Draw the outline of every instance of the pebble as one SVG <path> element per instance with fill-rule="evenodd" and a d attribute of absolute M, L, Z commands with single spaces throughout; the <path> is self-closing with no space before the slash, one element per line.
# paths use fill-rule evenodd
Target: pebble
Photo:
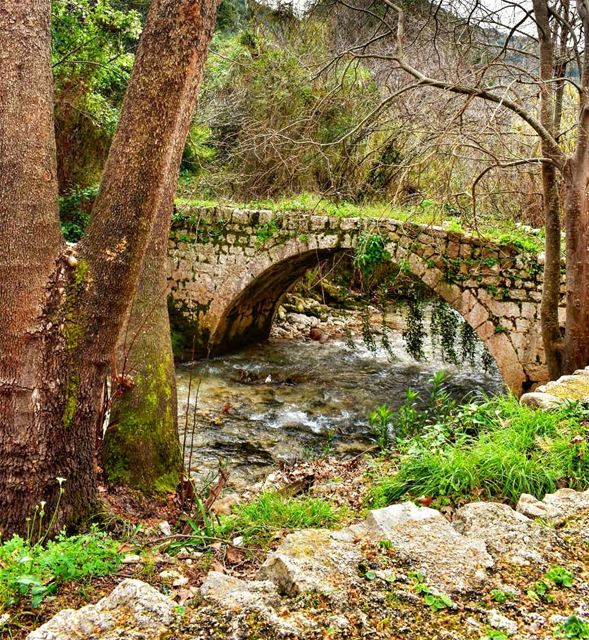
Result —
<path fill-rule="evenodd" d="M 142 560 L 141 556 L 134 554 L 129 554 L 124 556 L 122 560 L 122 564 L 136 564 L 142 562 Z"/>

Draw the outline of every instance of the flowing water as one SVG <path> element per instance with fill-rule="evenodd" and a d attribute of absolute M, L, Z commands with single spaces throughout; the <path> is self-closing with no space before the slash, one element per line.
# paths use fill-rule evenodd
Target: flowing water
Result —
<path fill-rule="evenodd" d="M 383 402 L 395 409 L 402 403 L 407 389 L 416 389 L 427 398 L 433 374 L 442 368 L 447 372 L 446 389 L 458 400 L 467 401 L 475 396 L 500 393 L 504 386 L 497 371 L 487 373 L 467 367 L 449 366 L 429 352 L 427 362 L 418 363 L 407 354 L 402 337 L 397 333 L 391 336 L 393 357 L 383 350 L 370 352 L 359 337 L 353 347 L 343 340 L 331 340 L 324 344 L 302 340 L 270 340 L 235 354 L 180 366 L 177 370 L 181 439 L 185 444 L 185 457 L 193 476 L 200 481 L 213 477 L 221 459 L 230 468 L 230 485 L 239 490 L 247 484 L 261 480 L 277 465 L 329 451 L 342 456 L 356 455 L 372 445 L 368 424 L 368 413 Z"/>

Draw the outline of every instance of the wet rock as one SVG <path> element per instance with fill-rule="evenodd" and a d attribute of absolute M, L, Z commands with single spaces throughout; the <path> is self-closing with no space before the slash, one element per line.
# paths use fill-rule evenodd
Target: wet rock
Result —
<path fill-rule="evenodd" d="M 493 559 L 487 552 L 484 542 L 478 539 L 469 539 L 457 531 L 438 511 L 424 507 L 420 508 L 411 503 L 404 503 L 371 512 L 364 524 L 367 534 L 376 539 L 386 538 L 392 542 L 393 548 L 400 560 L 412 570 L 421 572 L 429 585 L 450 594 L 478 589 L 488 580 L 487 570 L 493 566 Z"/>
<path fill-rule="evenodd" d="M 158 640 L 165 637 L 174 618 L 175 603 L 148 584 L 138 580 L 125 579 L 110 594 L 94 605 L 88 605 L 77 610 L 67 609 L 60 612 L 49 621 L 27 636 L 28 640 Z"/>
<path fill-rule="evenodd" d="M 345 590 L 347 586 L 358 580 L 358 566 L 362 558 L 361 552 L 355 543 L 351 532 L 308 529 L 295 532 L 287 536 L 275 552 L 271 553 L 256 575 L 259 580 L 270 580 L 275 584 L 281 594 L 293 596 L 303 593 L 316 592 L 337 598 L 345 598 Z"/>
<path fill-rule="evenodd" d="M 542 527 L 522 514 L 514 510 L 510 506 L 498 503 L 477 502 L 468 504 L 457 511 L 455 515 L 454 527 L 461 533 L 466 536 L 484 541 L 490 554 L 496 559 L 501 559 L 522 566 L 533 564 L 545 565 L 547 561 L 547 555 L 553 551 L 557 553 L 560 542 L 554 531 Z"/>

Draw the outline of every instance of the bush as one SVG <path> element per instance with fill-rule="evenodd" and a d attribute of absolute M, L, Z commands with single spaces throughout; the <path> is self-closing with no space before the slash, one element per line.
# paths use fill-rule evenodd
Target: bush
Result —
<path fill-rule="evenodd" d="M 67 537 L 64 532 L 55 539 L 44 544 L 33 544 L 16 535 L 0 546 L 0 603 L 9 606 L 21 598 L 30 598 L 32 606 L 38 606 L 46 596 L 56 592 L 60 584 L 71 581 L 76 581 L 95 576 L 101 576 L 116 572 L 121 561 L 117 543 L 105 534 L 93 529 L 89 534 Z"/>
<path fill-rule="evenodd" d="M 441 422 L 428 426 L 422 434 L 411 438 L 403 443 L 397 473 L 380 479 L 373 490 L 372 501 L 376 506 L 383 506 L 406 497 L 428 496 L 458 502 L 481 497 L 515 504 L 523 492 L 541 497 L 563 485 L 582 490 L 589 488 L 588 426 L 586 416 L 587 409 L 579 403 L 571 403 L 559 409 L 548 412 L 523 406 L 512 396 L 502 396 L 478 405 L 468 405 L 453 409 Z"/>

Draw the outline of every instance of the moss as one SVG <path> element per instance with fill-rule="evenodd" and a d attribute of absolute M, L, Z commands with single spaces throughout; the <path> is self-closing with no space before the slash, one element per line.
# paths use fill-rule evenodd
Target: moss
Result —
<path fill-rule="evenodd" d="M 75 416 L 77 408 L 80 383 L 80 379 L 78 375 L 74 375 L 69 378 L 66 387 L 66 396 L 64 406 L 64 410 L 62 419 L 63 423 L 66 428 L 70 426 Z"/>
<path fill-rule="evenodd" d="M 142 374 L 135 379 L 135 386 L 113 405 L 111 425 L 106 432 L 104 446 L 104 463 L 107 476 L 110 482 L 135 488 L 147 494 L 158 493 L 165 493 L 175 490 L 180 479 L 181 463 L 181 455 L 175 425 L 174 404 L 171 400 L 172 388 L 168 373 L 170 364 L 165 358 L 145 368 Z"/>
<path fill-rule="evenodd" d="M 71 287 L 66 297 L 65 308 L 64 335 L 66 346 L 69 352 L 73 352 L 80 346 L 84 334 L 83 321 L 80 312 L 79 297 L 88 282 L 90 269 L 89 264 L 86 260 L 80 259 L 74 271 Z"/>

